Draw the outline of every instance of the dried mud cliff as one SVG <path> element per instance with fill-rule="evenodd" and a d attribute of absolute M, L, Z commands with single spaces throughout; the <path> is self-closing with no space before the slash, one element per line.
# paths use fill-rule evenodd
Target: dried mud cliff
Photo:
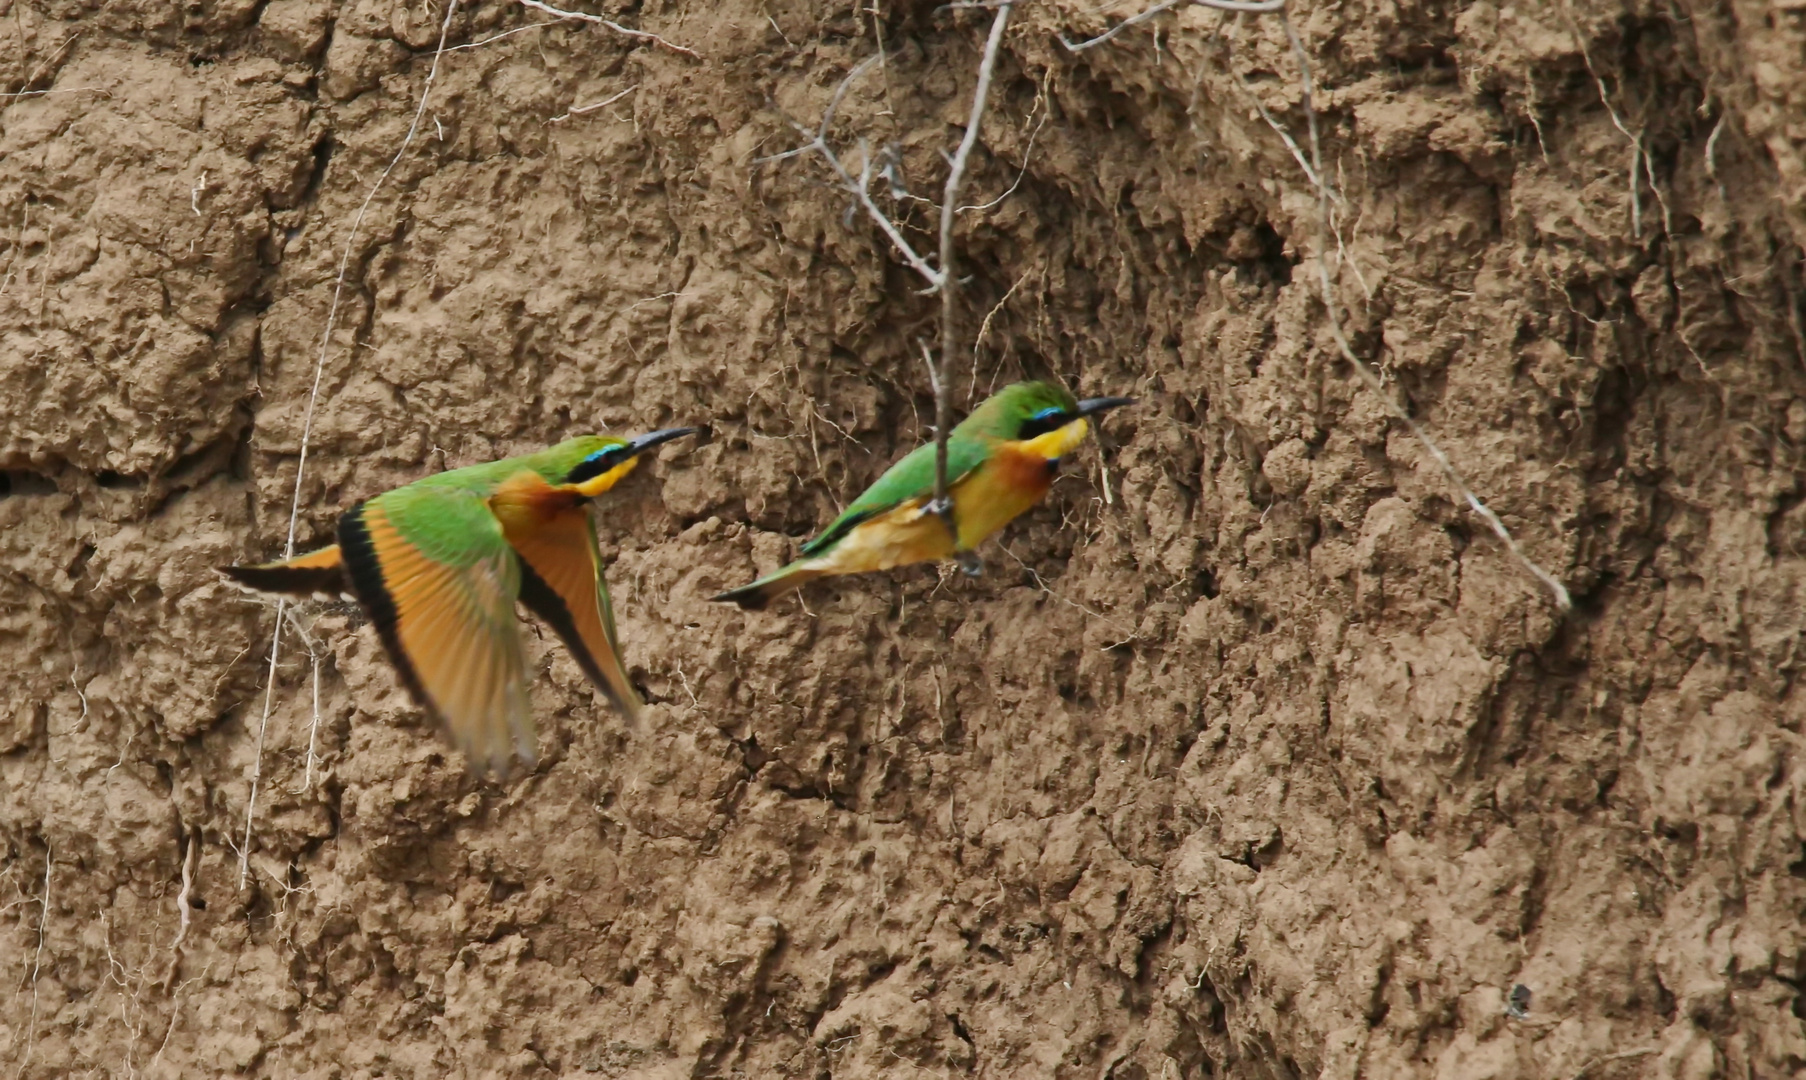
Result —
<path fill-rule="evenodd" d="M 494 0 L 457 11 L 414 139 L 350 233 L 423 98 L 445 8 L 358 0 L 0 1 L 0 1053 L 14 1075 L 1073 1077 L 1783 1077 L 1806 1067 L 1801 939 L 1806 873 L 1801 632 L 1806 625 L 1806 283 L 1806 9 L 1794 0 L 1294 4 L 1337 207 L 1331 250 L 1350 341 L 1576 604 L 1561 616 L 1339 355 L 1314 287 L 1316 193 L 1256 102 L 1308 152 L 1301 73 L 1278 20 L 1188 8 L 1070 53 L 1136 9 L 1058 0 L 1021 5 L 1008 28 L 960 229 L 964 350 L 952 365 L 960 402 L 1025 373 L 1137 398 L 967 580 L 922 569 L 825 584 L 756 616 L 705 599 L 780 562 L 924 432 L 933 404 L 916 342 L 935 335 L 938 303 L 813 154 L 759 162 L 804 143 L 849 69 L 882 49 L 890 59 L 849 87 L 829 136 L 856 169 L 862 140 L 892 166 L 872 191 L 926 252 L 948 150 L 966 121 L 989 12 L 923 3 L 663 2 L 590 9 L 691 51 Z M 431 471 L 535 448 L 573 433 L 707 422 L 708 438 L 667 448 L 599 509 L 630 666 L 654 707 L 628 730 L 551 641 L 530 636 L 543 763 L 508 784 L 473 780 L 404 697 L 370 627 L 347 605 L 308 605 L 286 637 L 263 730 L 272 609 L 220 583 L 212 567 L 282 550 L 334 278 L 352 244 L 309 437 L 296 540 L 323 543 L 340 508 Z"/>

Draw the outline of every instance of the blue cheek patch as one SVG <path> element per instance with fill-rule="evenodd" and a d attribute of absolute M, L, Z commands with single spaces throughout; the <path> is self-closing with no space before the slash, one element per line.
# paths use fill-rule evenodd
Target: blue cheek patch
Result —
<path fill-rule="evenodd" d="M 616 459 L 621 457 L 622 446 L 611 446 L 598 451 L 584 459 L 584 464 L 593 467 L 596 474 L 607 471 L 619 463 Z"/>

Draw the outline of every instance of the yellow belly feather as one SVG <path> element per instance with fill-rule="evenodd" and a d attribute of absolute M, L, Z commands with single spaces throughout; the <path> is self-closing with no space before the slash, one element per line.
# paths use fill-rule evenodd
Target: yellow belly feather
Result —
<path fill-rule="evenodd" d="M 1002 442 L 989 459 L 951 487 L 962 547 L 974 548 L 1043 498 L 1053 478 L 1047 462 L 1066 456 L 1081 443 L 1088 431 L 1088 422 L 1081 418 L 1030 440 Z M 911 500 L 854 528 L 830 551 L 799 568 L 819 574 L 850 574 L 952 558 L 955 551 L 943 521 L 923 510 L 927 499 Z"/>

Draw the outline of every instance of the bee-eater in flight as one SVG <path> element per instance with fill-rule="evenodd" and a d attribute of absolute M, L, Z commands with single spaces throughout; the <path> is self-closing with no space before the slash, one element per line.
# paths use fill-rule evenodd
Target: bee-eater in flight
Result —
<path fill-rule="evenodd" d="M 347 594 L 365 609 L 402 681 L 477 771 L 503 771 L 512 752 L 530 767 L 537 759 L 535 730 L 527 702 L 525 660 L 514 606 L 517 599 L 554 630 L 590 680 L 631 720 L 643 705 L 623 666 L 588 500 L 609 490 L 637 465 L 640 453 L 697 429 L 672 427 L 627 440 L 597 435 L 576 437 L 536 453 L 455 469 L 419 480 L 356 505 L 339 518 L 338 544 L 281 562 L 221 568 L 229 578 L 253 590 L 302 596 Z"/>
<path fill-rule="evenodd" d="M 803 545 L 800 558 L 761 579 L 711 598 L 761 610 L 773 599 L 818 577 L 874 571 L 955 557 L 975 547 L 1040 500 L 1052 484 L 1061 459 L 1078 447 L 1089 431 L 1090 417 L 1134 402 L 1117 396 L 1077 400 L 1059 384 L 1025 381 L 1008 386 L 985 401 L 949 433 L 947 474 L 952 513 L 944 518 L 932 505 L 937 454 L 933 442 L 919 447 L 892 466 L 820 534 Z"/>

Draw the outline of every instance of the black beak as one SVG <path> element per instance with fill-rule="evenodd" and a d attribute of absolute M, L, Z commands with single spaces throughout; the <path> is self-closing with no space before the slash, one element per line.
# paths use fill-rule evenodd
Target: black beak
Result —
<path fill-rule="evenodd" d="M 634 438 L 625 443 L 623 459 L 636 456 L 650 449 L 683 436 L 694 434 L 701 429 L 690 427 L 680 427 L 657 430 Z"/>
<path fill-rule="evenodd" d="M 1136 404 L 1135 399 L 1120 397 L 1097 397 L 1080 400 L 1077 404 L 1077 414 L 1082 417 L 1105 412 L 1115 408 Z"/>

